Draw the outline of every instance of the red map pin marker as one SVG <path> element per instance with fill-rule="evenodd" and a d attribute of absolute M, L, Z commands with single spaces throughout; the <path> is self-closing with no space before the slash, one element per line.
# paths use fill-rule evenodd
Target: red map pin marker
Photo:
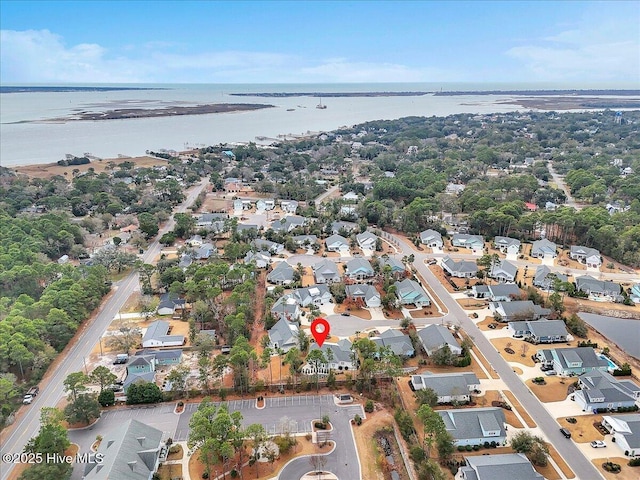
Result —
<path fill-rule="evenodd" d="M 316 318 L 311 325 L 311 331 L 312 335 L 319 347 L 321 347 L 326 339 L 329 335 L 330 329 L 330 325 L 326 319 L 322 318 Z"/>

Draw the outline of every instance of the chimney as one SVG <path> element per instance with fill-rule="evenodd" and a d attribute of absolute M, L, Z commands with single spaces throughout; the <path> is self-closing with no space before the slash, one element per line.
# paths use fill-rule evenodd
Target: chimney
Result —
<path fill-rule="evenodd" d="M 142 436 L 144 437 L 137 437 L 137 439 L 141 446 L 144 446 L 144 442 L 146 438 L 146 437 Z"/>

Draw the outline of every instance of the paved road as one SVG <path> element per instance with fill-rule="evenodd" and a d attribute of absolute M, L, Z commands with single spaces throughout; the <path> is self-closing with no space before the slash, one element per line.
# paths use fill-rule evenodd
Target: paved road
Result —
<path fill-rule="evenodd" d="M 564 181 L 564 180 L 553 168 L 553 162 L 547 162 L 547 166 L 554 182 L 559 189 L 563 190 L 566 196 L 566 201 L 564 205 L 571 207 L 579 211 L 584 207 L 577 203 L 572 196 L 569 188 Z"/>
<path fill-rule="evenodd" d="M 64 356 L 54 372 L 49 372 L 50 376 L 46 383 L 41 384 L 40 393 L 31 405 L 20 407 L 27 410 L 26 414 L 20 415 L 3 440 L 0 453 L 15 453 L 22 452 L 29 439 L 37 435 L 40 426 L 39 421 L 41 407 L 55 407 L 64 394 L 63 380 L 71 373 L 84 370 L 85 358 L 89 356 L 93 348 L 133 291 L 139 287 L 138 274 L 133 272 L 128 276 L 114 285 L 114 291 L 108 299 L 102 305 L 94 321 L 90 324 L 85 324 L 81 329 L 82 333 L 78 340 Z M 174 212 L 183 213 L 195 200 L 199 194 L 209 183 L 208 177 L 189 191 L 186 199 Z M 142 258 L 147 263 L 153 263 L 160 252 L 161 248 L 158 242 L 153 241 Z M 10 476 L 13 466 L 3 464 L 0 474 L 0 480 L 7 480 Z M 158 234 L 157 239 L 173 228 L 174 222 L 171 218 Z"/>
<path fill-rule="evenodd" d="M 508 388 L 517 398 L 526 412 L 532 417 L 540 429 L 573 471 L 579 480 L 590 480 L 603 478 L 596 468 L 583 455 L 574 442 L 563 437 L 559 431 L 559 425 L 540 402 L 513 371 L 511 367 L 501 356 L 489 341 L 446 290 L 424 262 L 430 255 L 415 251 L 401 239 L 396 237 L 396 240 L 404 251 L 413 253 L 415 257 L 414 266 L 449 310 L 449 314 L 444 317 L 444 322 L 449 322 L 460 325 L 465 332 L 472 337 L 476 346 L 497 372 Z"/>

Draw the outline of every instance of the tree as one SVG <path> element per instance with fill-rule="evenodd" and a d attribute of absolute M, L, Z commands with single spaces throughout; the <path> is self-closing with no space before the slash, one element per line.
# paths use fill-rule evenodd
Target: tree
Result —
<path fill-rule="evenodd" d="M 134 323 L 127 319 L 120 320 L 116 323 L 117 329 L 117 334 L 112 335 L 107 338 L 106 343 L 107 346 L 115 350 L 128 354 L 131 350 L 139 345 L 142 337 L 140 328 Z"/>
<path fill-rule="evenodd" d="M 117 380 L 117 376 L 110 371 L 106 366 L 101 365 L 95 368 L 92 372 L 89 377 L 91 382 L 96 383 L 100 386 L 100 394 L 104 391 L 105 387 L 113 384 Z"/>
<path fill-rule="evenodd" d="M 180 394 L 184 396 L 187 390 L 187 380 L 190 373 L 190 369 L 187 365 L 181 364 L 172 369 L 171 371 L 167 376 L 167 380 L 171 382 L 171 390 Z"/>
<path fill-rule="evenodd" d="M 436 365 L 440 366 L 445 365 L 453 365 L 456 358 L 448 345 L 445 345 L 433 353 L 430 357 L 431 361 Z"/>
<path fill-rule="evenodd" d="M 100 416 L 100 406 L 95 395 L 84 393 L 78 395 L 72 402 L 65 407 L 64 411 L 65 417 L 70 424 L 80 423 L 88 425 Z"/>
<path fill-rule="evenodd" d="M 90 379 L 87 375 L 82 372 L 76 372 L 67 376 L 63 383 L 66 389 L 69 393 L 69 399 L 72 403 L 76 401 L 79 395 L 87 391 L 86 383 L 89 383 Z"/>
<path fill-rule="evenodd" d="M 103 407 L 105 407 L 110 406 L 115 404 L 115 394 L 113 390 L 107 389 L 100 392 L 97 399 L 99 404 Z"/>
<path fill-rule="evenodd" d="M 327 359 L 323 351 L 319 349 L 312 349 L 307 356 L 306 360 L 309 365 L 313 366 L 314 374 L 316 381 L 316 387 L 317 393 L 319 390 L 319 376 L 321 367 L 327 366 Z"/>
<path fill-rule="evenodd" d="M 256 466 L 256 478 L 259 478 L 258 466 L 260 457 L 264 447 L 265 442 L 268 440 L 268 436 L 262 424 L 250 424 L 245 430 L 245 434 L 251 441 L 253 450 L 250 462 L 254 462 Z"/>
<path fill-rule="evenodd" d="M 129 385 L 126 392 L 127 396 L 127 404 L 131 405 L 134 404 L 157 403 L 163 400 L 162 393 L 157 385 L 152 382 L 144 382 L 138 383 L 136 382 Z"/>
<path fill-rule="evenodd" d="M 311 455 L 309 458 L 309 462 L 312 467 L 317 475 L 320 475 L 323 471 L 327 463 L 327 459 L 325 455 Z M 322 477 L 317 477 L 320 478 Z"/>
<path fill-rule="evenodd" d="M 511 440 L 511 446 L 516 452 L 525 454 L 533 464 L 541 466 L 546 465 L 549 452 L 548 446 L 541 437 L 532 435 L 532 434 L 526 431 L 515 433 Z"/>
<path fill-rule="evenodd" d="M 153 237 L 157 234 L 159 230 L 158 221 L 155 216 L 147 212 L 143 212 L 138 215 L 138 219 L 139 227 L 140 231 L 144 234 L 147 240 Z"/>
<path fill-rule="evenodd" d="M 30 439 L 26 445 L 24 451 L 31 453 L 46 455 L 56 454 L 62 456 L 70 445 L 67 432 L 61 423 L 64 417 L 61 411 L 55 408 L 44 407 L 41 412 L 41 426 L 38 435 Z M 47 461 L 33 465 L 22 473 L 19 478 L 22 480 L 65 480 L 71 477 L 72 469 L 72 464 L 63 461 L 59 462 L 49 460 Z"/>
<path fill-rule="evenodd" d="M 420 405 L 424 404 L 433 407 L 437 405 L 438 401 L 438 395 L 433 389 L 429 388 L 425 388 L 416 391 L 415 394 L 416 399 Z"/>
<path fill-rule="evenodd" d="M 297 374 L 300 368 L 303 364 L 301 353 L 295 346 L 289 350 L 286 354 L 285 358 L 285 362 L 289 365 L 289 371 L 292 376 L 294 389 L 296 385 Z M 280 357 L 281 351 L 279 348 L 278 353 Z M 282 381 L 280 373 L 280 383 Z M 281 352 L 284 353 L 284 351 Z"/>

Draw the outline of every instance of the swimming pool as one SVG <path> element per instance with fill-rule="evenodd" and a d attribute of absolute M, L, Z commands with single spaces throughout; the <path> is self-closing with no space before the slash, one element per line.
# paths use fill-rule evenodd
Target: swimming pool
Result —
<path fill-rule="evenodd" d="M 613 371 L 619 368 L 618 367 L 611 359 L 602 354 L 598 354 L 598 356 L 602 359 L 606 360 L 608 364 L 609 365 L 608 370 L 612 372 Z"/>

